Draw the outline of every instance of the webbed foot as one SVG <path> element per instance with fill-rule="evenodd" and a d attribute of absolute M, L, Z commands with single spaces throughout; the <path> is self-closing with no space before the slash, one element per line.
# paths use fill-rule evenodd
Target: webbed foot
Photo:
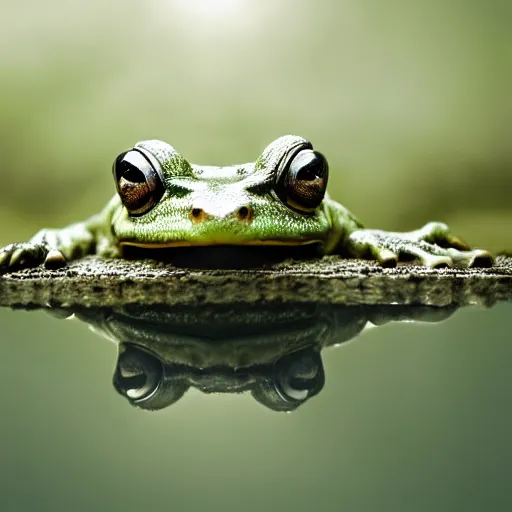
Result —
<path fill-rule="evenodd" d="M 439 222 L 430 222 L 420 229 L 415 231 L 403 233 L 395 233 L 378 230 L 362 229 L 353 232 L 348 239 L 350 252 L 355 256 L 377 260 L 383 267 L 395 267 L 399 261 L 419 260 L 421 264 L 431 268 L 439 268 L 457 266 L 466 268 L 471 267 L 491 267 L 494 261 L 492 255 L 487 251 L 479 249 L 472 249 L 463 241 L 451 233 L 447 225 Z"/>
<path fill-rule="evenodd" d="M 36 267 L 43 263 L 46 268 L 53 269 L 60 268 L 66 264 L 66 259 L 60 251 L 51 249 L 46 243 L 22 242 L 8 245 L 0 249 L 0 272 Z"/>

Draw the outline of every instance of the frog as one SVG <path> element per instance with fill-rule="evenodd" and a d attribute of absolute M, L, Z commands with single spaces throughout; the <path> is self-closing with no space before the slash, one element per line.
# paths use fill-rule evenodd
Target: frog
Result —
<path fill-rule="evenodd" d="M 42 265 L 50 270 L 61 268 L 71 261 L 91 255 L 107 258 L 124 258 L 129 249 L 137 248 L 139 257 L 151 258 L 155 250 L 173 251 L 193 247 L 206 251 L 213 247 L 245 247 L 251 249 L 258 247 L 285 248 L 292 252 L 302 247 L 313 248 L 314 257 L 338 254 L 343 257 L 370 260 L 383 267 L 395 267 L 404 261 L 430 268 L 457 267 L 488 267 L 493 265 L 493 256 L 486 250 L 471 247 L 456 235 L 442 222 L 429 222 L 419 229 L 406 232 L 393 232 L 367 228 L 349 210 L 329 196 L 327 189 L 329 170 L 327 159 L 305 138 L 294 135 L 285 135 L 271 142 L 254 162 L 228 166 L 197 165 L 191 163 L 168 143 L 160 140 L 142 140 L 115 158 L 112 169 L 116 192 L 102 211 L 85 220 L 60 229 L 42 229 L 28 241 L 10 244 L 0 249 L 0 272 Z"/>

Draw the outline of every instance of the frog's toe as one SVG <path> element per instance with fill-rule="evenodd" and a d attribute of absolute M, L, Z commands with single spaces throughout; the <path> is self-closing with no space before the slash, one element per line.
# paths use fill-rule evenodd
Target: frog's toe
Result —
<path fill-rule="evenodd" d="M 425 241 L 438 244 L 442 247 L 448 248 L 452 248 L 464 251 L 470 250 L 470 246 L 460 238 L 452 234 L 447 224 L 440 222 L 429 222 L 420 230 L 421 238 Z"/>
<path fill-rule="evenodd" d="M 408 244 L 404 246 L 401 255 L 404 258 L 410 259 L 411 257 L 417 260 L 426 267 L 439 269 L 453 266 L 453 260 L 452 256 L 448 251 L 424 242 L 420 242 L 418 243 Z"/>
<path fill-rule="evenodd" d="M 470 246 L 468 244 L 458 237 L 450 233 L 446 235 L 445 240 L 445 246 L 453 248 L 458 250 L 465 251 L 470 250 Z"/>
<path fill-rule="evenodd" d="M 393 268 L 397 266 L 398 258 L 397 254 L 390 250 L 385 248 L 383 249 L 377 249 L 377 260 L 382 267 L 387 268 Z"/>
<path fill-rule="evenodd" d="M 27 251 L 23 247 L 19 247 L 19 248 L 14 249 L 11 255 L 10 262 L 10 266 L 23 266 L 25 262 L 26 264 L 28 254 Z"/>
<path fill-rule="evenodd" d="M 50 269 L 56 269 L 61 268 L 66 265 L 67 261 L 64 255 L 60 251 L 56 250 L 50 250 L 46 256 L 44 263 L 45 268 Z"/>
<path fill-rule="evenodd" d="M 487 251 L 483 250 L 477 250 L 472 251 L 472 256 L 469 260 L 468 267 L 483 268 L 488 268 L 493 266 L 494 260 L 493 256 Z"/>
<path fill-rule="evenodd" d="M 422 232 L 425 237 L 435 235 L 439 236 L 439 235 L 443 236 L 450 231 L 448 225 L 442 222 L 434 221 L 430 221 L 423 226 L 420 231 Z"/>
<path fill-rule="evenodd" d="M 11 247 L 13 246 L 6 246 L 0 250 L 0 268 L 8 266 L 10 262 L 11 258 Z"/>
<path fill-rule="evenodd" d="M 427 254 L 423 254 L 420 258 L 423 265 L 424 265 L 430 268 L 437 269 L 452 267 L 453 265 L 453 260 L 448 256 L 435 255 Z"/>
<path fill-rule="evenodd" d="M 494 262 L 494 259 L 488 251 L 478 249 L 467 251 L 459 251 L 455 249 L 448 249 L 446 250 L 459 267 L 468 268 L 474 267 L 477 268 L 487 268 L 492 266 Z"/>
<path fill-rule="evenodd" d="M 0 254 L 0 268 L 14 268 L 18 269 L 22 268 L 35 267 L 42 263 L 47 251 L 45 247 L 40 245 L 28 243 L 17 243 L 4 247 Z"/>

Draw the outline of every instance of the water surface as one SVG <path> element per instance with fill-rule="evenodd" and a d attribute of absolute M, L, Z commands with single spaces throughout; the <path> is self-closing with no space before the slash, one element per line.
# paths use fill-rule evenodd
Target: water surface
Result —
<path fill-rule="evenodd" d="M 0 453 L 2 458 L 0 504 L 2 510 L 214 510 L 293 510 L 297 511 L 372 510 L 508 510 L 512 503 L 508 482 L 511 470 L 512 384 L 511 303 L 500 304 L 491 309 L 464 308 L 436 323 L 392 323 L 365 329 L 358 337 L 335 348 L 333 338 L 321 352 L 326 385 L 289 414 L 277 412 L 253 399 L 250 393 L 204 393 L 193 387 L 171 406 L 153 413 L 135 407 L 115 390 L 112 383 L 118 355 L 118 345 L 100 336 L 78 320 L 59 320 L 42 311 L 28 312 L 1 309 L 0 375 L 2 410 Z"/>

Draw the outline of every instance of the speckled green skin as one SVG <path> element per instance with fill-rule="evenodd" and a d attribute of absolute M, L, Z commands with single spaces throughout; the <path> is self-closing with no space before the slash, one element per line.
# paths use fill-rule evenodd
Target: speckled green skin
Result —
<path fill-rule="evenodd" d="M 51 268 L 61 266 L 68 260 L 92 254 L 108 257 L 122 257 L 122 246 L 133 245 L 146 248 L 150 258 L 152 248 L 184 246 L 240 245 L 280 245 L 293 246 L 315 243 L 319 256 L 337 252 L 350 257 L 375 259 L 384 266 L 395 266 L 400 259 L 416 259 L 429 267 L 452 266 L 490 266 L 493 260 L 487 251 L 470 249 L 467 245 L 451 234 L 444 223 L 430 223 L 416 231 L 405 233 L 393 233 L 366 229 L 349 211 L 326 195 L 322 203 L 313 212 L 303 213 L 290 208 L 279 199 L 273 190 L 277 176 L 290 155 L 302 148 L 312 148 L 311 143 L 300 137 L 289 135 L 280 138 L 270 144 L 255 162 L 227 167 L 219 167 L 192 165 L 169 144 L 156 140 L 139 142 L 136 146 L 152 156 L 161 169 L 166 191 L 159 203 L 143 216 L 130 216 L 117 194 L 101 213 L 81 223 L 77 223 L 59 230 L 41 230 L 30 242 L 12 244 L 0 250 L 0 269 L 36 266 L 42 263 Z M 244 206 L 252 213 L 244 218 L 238 214 Z M 202 211 L 199 219 L 191 215 L 194 209 Z"/>

